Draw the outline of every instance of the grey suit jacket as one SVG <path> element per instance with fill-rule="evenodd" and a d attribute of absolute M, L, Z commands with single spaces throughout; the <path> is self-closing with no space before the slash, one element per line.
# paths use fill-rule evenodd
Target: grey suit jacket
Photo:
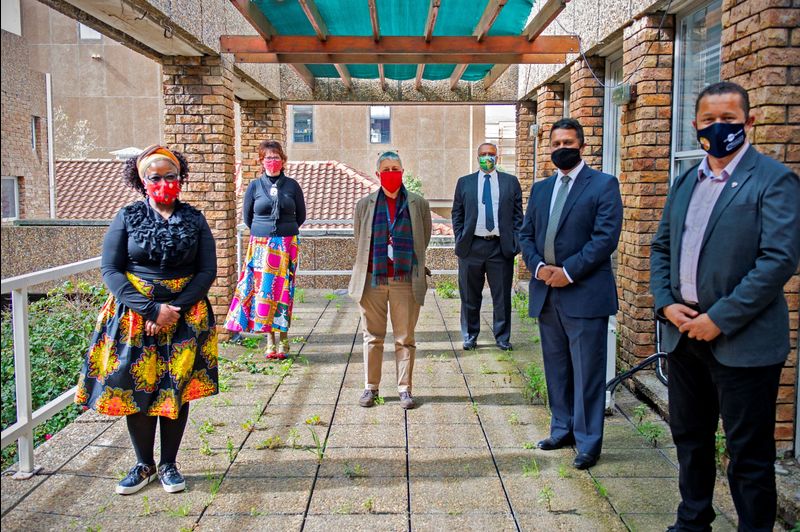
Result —
<path fill-rule="evenodd" d="M 415 301 L 423 306 L 427 289 L 426 268 L 426 250 L 431 238 L 432 224 L 429 203 L 423 197 L 407 191 L 414 246 L 414 252 L 417 262 L 412 271 L 412 289 Z M 353 272 L 349 285 L 349 294 L 356 302 L 360 302 L 367 278 L 374 212 L 379 189 L 358 201 L 354 214 L 354 235 L 357 245 L 357 249 Z"/>
<path fill-rule="evenodd" d="M 782 288 L 796 271 L 800 260 L 800 178 L 787 167 L 760 153 L 751 145 L 727 182 L 712 211 L 702 244 L 697 271 L 698 305 L 723 332 L 710 345 L 715 357 L 721 364 L 734 367 L 754 367 L 772 365 L 784 362 L 790 349 L 788 307 Z M 651 286 L 657 312 L 661 312 L 666 305 L 682 302 L 679 285 L 680 250 L 685 219 L 697 176 L 697 165 L 675 181 L 668 197 L 659 227 L 651 248 Z M 669 352 L 675 349 L 681 336 L 677 328 L 668 322 L 663 332 L 663 350 Z"/>

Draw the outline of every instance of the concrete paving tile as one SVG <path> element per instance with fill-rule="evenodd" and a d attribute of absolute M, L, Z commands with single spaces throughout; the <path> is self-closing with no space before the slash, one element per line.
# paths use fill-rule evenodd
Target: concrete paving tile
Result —
<path fill-rule="evenodd" d="M 477 424 L 413 424 L 408 427 L 408 447 L 435 448 L 473 447 L 483 448 L 487 446 L 481 427 Z"/>
<path fill-rule="evenodd" d="M 355 532 L 372 532 L 377 530 L 389 532 L 399 532 L 408 530 L 408 523 L 406 514 L 378 514 L 356 513 L 347 515 L 309 515 L 305 521 L 304 531 L 315 532 L 327 532 L 333 530 L 345 530 Z M 365 511 L 360 508 L 355 508 L 354 512 Z"/>
<path fill-rule="evenodd" d="M 496 469 L 492 460 L 492 456 L 488 448 L 484 446 L 483 448 L 455 448 L 445 449 L 409 448 L 409 457 L 410 478 L 415 480 L 421 478 L 468 477 L 489 477 L 496 476 Z"/>
<path fill-rule="evenodd" d="M 207 516 L 242 514 L 250 515 L 255 514 L 269 515 L 276 514 L 302 514 L 305 510 L 313 478 L 250 478 L 238 477 L 230 479 L 226 478 L 216 496 L 206 512 Z"/>
<path fill-rule="evenodd" d="M 59 473 L 71 475 L 86 475 L 118 480 L 119 473 L 127 473 L 128 469 L 135 463 L 135 456 L 132 449 L 127 449 L 119 447 L 111 447 L 90 445 L 74 458 L 63 466 Z"/>
<path fill-rule="evenodd" d="M 230 468 L 226 478 L 279 478 L 312 477 L 316 474 L 318 462 L 315 455 L 303 449 L 256 450 L 249 448 L 244 448 L 237 456 Z"/>
<path fill-rule="evenodd" d="M 614 424 L 605 426 L 603 443 L 604 449 L 609 449 L 614 448 L 621 449 L 654 448 L 632 425 Z M 668 448 L 674 446 L 671 440 L 667 439 L 659 443 L 659 448 Z"/>
<path fill-rule="evenodd" d="M 382 513 L 405 514 L 407 507 L 407 485 L 405 477 L 364 477 L 351 479 L 335 478 L 319 478 L 315 486 L 309 509 L 309 514 L 333 514 L 366 512 L 364 505 L 371 498 L 374 513 Z"/>
<path fill-rule="evenodd" d="M 659 513 L 674 512 L 680 500 L 678 488 L 678 479 L 644 478 L 640 479 L 630 478 L 604 478 L 599 480 L 607 490 L 615 509 L 621 514 L 637 512 L 644 513 Z"/>
<path fill-rule="evenodd" d="M 383 408 L 387 405 L 378 406 L 370 408 L 364 408 L 357 404 L 357 396 L 348 395 L 341 398 L 339 404 L 336 409 L 336 413 L 334 417 L 334 423 L 337 425 L 347 424 L 360 425 L 378 425 L 401 426 L 404 422 L 404 411 L 400 408 Z"/>
<path fill-rule="evenodd" d="M 525 444 L 535 444 L 549 435 L 549 427 L 543 424 L 527 423 L 517 421 L 519 414 L 517 418 L 511 418 L 515 423 L 513 424 L 507 420 L 498 420 L 484 421 L 484 417 L 482 416 L 483 427 L 493 448 L 505 448 L 522 449 Z"/>
<path fill-rule="evenodd" d="M 504 373 L 486 374 L 472 374 L 468 376 L 468 381 L 471 388 L 516 388 L 522 391 L 524 382 L 517 369 L 509 365 L 508 369 Z"/>
<path fill-rule="evenodd" d="M 372 448 L 377 447 L 400 447 L 405 448 L 405 430 L 403 425 L 394 426 L 384 425 L 343 425 L 333 424 L 328 441 L 328 447 L 349 447 L 353 448 L 366 447 Z M 386 408 L 385 405 L 377 408 Z"/>
<path fill-rule="evenodd" d="M 521 530 L 540 530 L 572 532 L 578 530 L 582 531 L 623 532 L 627 530 L 625 526 L 611 510 L 608 514 L 589 514 L 575 511 L 577 513 L 560 513 L 556 512 L 548 513 L 518 513 L 517 517 Z"/>
<path fill-rule="evenodd" d="M 503 481 L 513 507 L 518 511 L 540 513 L 548 512 L 546 504 L 542 499 L 541 494 L 543 489 L 548 489 L 552 492 L 550 504 L 550 508 L 553 512 L 568 513 L 593 514 L 613 513 L 613 509 L 608 500 L 599 495 L 590 476 L 584 472 L 577 471 L 571 468 L 567 472 L 570 476 L 562 479 L 554 468 L 543 469 L 539 476 L 526 476 L 521 472 L 503 475 Z"/>
<path fill-rule="evenodd" d="M 239 532 L 261 532 L 266 530 L 299 531 L 302 525 L 303 515 L 247 515 L 204 515 L 194 530 L 205 532 L 221 532 L 235 530 Z"/>
<path fill-rule="evenodd" d="M 409 424 L 447 424 L 478 423 L 478 418 L 474 413 L 471 403 L 465 401 L 463 404 L 431 403 L 424 403 L 419 407 L 413 410 L 408 411 L 408 420 Z"/>
<path fill-rule="evenodd" d="M 404 448 L 361 448 L 355 449 L 332 447 L 326 450 L 325 456 L 319 471 L 319 477 L 332 477 L 349 480 L 349 476 L 380 477 L 406 477 L 406 454 Z"/>
<path fill-rule="evenodd" d="M 82 517 L 50 513 L 25 513 L 14 510 L 2 518 L 2 527 L 4 531 L 38 531 L 93 530 L 129 532 L 131 528 L 130 520 L 108 515 L 102 513 L 92 516 Z M 154 515 L 140 515 L 135 518 L 136 530 L 146 531 L 169 530 L 178 530 L 184 528 L 191 528 L 197 519 L 197 515 L 184 517 L 168 515 L 159 512 Z"/>
<path fill-rule="evenodd" d="M 502 513 L 508 510 L 508 505 L 498 477 L 456 477 L 426 478 L 422 477 L 412 478 L 410 482 L 412 515 L 416 513 L 464 513 L 468 512 L 489 513 Z"/>
<path fill-rule="evenodd" d="M 494 387 L 496 388 L 474 387 L 470 384 L 470 390 L 474 401 L 480 404 L 496 405 L 503 406 L 507 405 L 523 407 L 530 406 L 530 401 L 524 396 L 521 388 L 514 388 L 508 387 L 504 388 Z"/>
<path fill-rule="evenodd" d="M 550 421 L 550 415 L 548 410 L 542 405 L 535 404 L 509 405 L 500 405 L 491 403 L 476 401 L 478 405 L 478 410 L 482 423 L 502 425 L 503 424 L 511 424 L 510 421 L 515 420 L 522 426 L 532 425 L 549 429 Z"/>
<path fill-rule="evenodd" d="M 667 527 L 675 523 L 676 515 L 674 511 L 673 512 L 657 513 L 621 513 L 620 517 L 631 532 L 649 531 L 656 530 L 666 530 Z"/>
<path fill-rule="evenodd" d="M 575 471 L 572 466 L 575 454 L 570 448 L 547 452 L 538 450 L 529 450 L 506 448 L 492 448 L 496 464 L 503 478 L 519 476 L 523 476 L 524 468 L 531 468 L 533 459 L 542 477 L 558 476 L 559 468 L 565 465 L 564 473 L 574 477 Z"/>
<path fill-rule="evenodd" d="M 328 430 L 326 425 L 313 426 L 302 423 L 290 425 L 277 425 L 260 423 L 252 432 L 245 444 L 245 448 L 257 450 L 270 445 L 270 443 L 279 447 L 289 449 L 293 447 L 300 449 L 316 445 L 312 434 L 312 430 L 323 441 Z M 295 431 L 294 440 L 292 440 L 292 431 Z"/>
<path fill-rule="evenodd" d="M 291 425 L 305 423 L 305 420 L 318 415 L 323 422 L 329 423 L 334 410 L 334 404 L 327 405 L 309 404 L 288 405 L 274 404 L 270 403 L 267 408 L 259 423 L 263 425 L 270 426 Z"/>
<path fill-rule="evenodd" d="M 457 514 L 437 514 L 415 513 L 411 517 L 412 530 L 417 531 L 457 530 L 463 532 L 506 531 L 510 532 L 516 530 L 512 514 L 508 513 L 488 514 L 469 513 Z"/>
<path fill-rule="evenodd" d="M 269 403 L 272 405 L 335 405 L 338 394 L 338 387 L 329 389 L 321 388 L 293 387 L 287 387 L 281 386 L 273 396 Z"/>
<path fill-rule="evenodd" d="M 599 478 L 606 477 L 673 478 L 678 476 L 678 471 L 673 464 L 668 461 L 658 449 L 611 449 L 604 450 L 596 466 L 591 469 L 592 475 Z"/>
<path fill-rule="evenodd" d="M 316 373 L 312 370 L 308 372 L 296 372 L 286 377 L 282 382 L 282 386 L 304 386 L 314 388 L 339 388 L 342 382 L 342 375 L 331 373 Z"/>

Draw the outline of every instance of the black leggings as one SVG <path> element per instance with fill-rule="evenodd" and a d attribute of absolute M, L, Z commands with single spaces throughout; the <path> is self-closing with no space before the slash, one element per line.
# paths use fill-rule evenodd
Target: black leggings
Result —
<path fill-rule="evenodd" d="M 139 413 L 126 416 L 127 426 L 136 455 L 138 463 L 147 464 L 154 464 L 154 449 L 156 425 L 160 419 L 161 447 L 161 457 L 159 465 L 176 462 L 177 455 L 188 418 L 189 404 L 187 403 L 181 409 L 178 418 L 174 420 L 161 416 L 149 416 L 143 413 Z"/>

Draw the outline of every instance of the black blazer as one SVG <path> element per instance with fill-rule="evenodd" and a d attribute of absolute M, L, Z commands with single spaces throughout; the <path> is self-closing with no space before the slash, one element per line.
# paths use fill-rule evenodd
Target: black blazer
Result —
<path fill-rule="evenodd" d="M 506 258 L 511 259 L 520 251 L 519 242 L 519 234 L 523 220 L 522 197 L 520 184 L 516 176 L 498 171 L 499 195 L 498 229 L 500 234 L 500 241 L 502 253 Z M 476 226 L 478 215 L 478 176 L 483 172 L 477 172 L 460 177 L 456 186 L 451 216 L 455 238 L 455 254 L 459 257 L 466 257 L 469 253 Z"/>

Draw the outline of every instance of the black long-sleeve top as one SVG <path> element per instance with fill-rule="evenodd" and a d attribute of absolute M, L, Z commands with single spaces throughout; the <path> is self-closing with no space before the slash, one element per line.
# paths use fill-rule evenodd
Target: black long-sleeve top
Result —
<path fill-rule="evenodd" d="M 298 182 L 282 173 L 278 176 L 271 178 L 264 175 L 250 182 L 244 197 L 243 208 L 243 216 L 244 222 L 250 229 L 252 236 L 260 237 L 279 236 L 293 236 L 299 234 L 299 229 L 306 219 L 306 207 L 302 190 Z M 273 184 L 277 185 L 278 193 L 279 210 L 277 224 L 270 216 L 276 202 L 269 192 Z"/>
<path fill-rule="evenodd" d="M 206 297 L 217 272 L 215 242 L 205 217 L 197 209 L 179 201 L 169 220 L 165 219 L 144 200 L 122 208 L 112 222 L 104 239 L 101 264 L 103 280 L 116 299 L 147 319 L 155 321 L 159 313 L 160 304 L 165 303 L 180 307 L 182 312 L 188 310 L 197 302 Z M 127 271 L 146 279 L 173 279 L 193 275 L 192 279 L 176 297 L 166 301 L 152 300 L 138 292 L 125 275 Z"/>

